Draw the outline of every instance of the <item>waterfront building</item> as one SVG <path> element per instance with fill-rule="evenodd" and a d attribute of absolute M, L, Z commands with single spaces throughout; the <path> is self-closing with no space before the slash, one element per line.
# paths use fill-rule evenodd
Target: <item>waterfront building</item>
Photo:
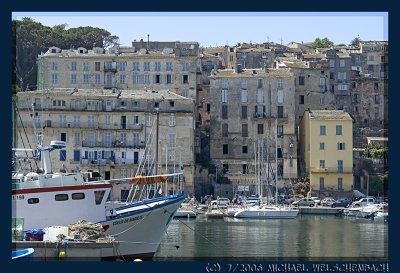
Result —
<path fill-rule="evenodd" d="M 145 174 L 183 172 L 184 176 L 184 188 L 187 193 L 193 193 L 194 149 L 194 101 L 168 90 L 135 90 L 91 89 L 64 88 L 60 89 L 21 92 L 17 94 L 18 143 L 17 147 L 22 148 L 29 143 L 34 143 L 33 132 L 33 125 L 31 118 L 33 103 L 37 114 L 33 118 L 38 131 L 42 135 L 44 145 L 48 145 L 51 140 L 66 141 L 66 149 L 56 153 L 51 153 L 54 170 L 81 171 L 94 171 L 99 173 L 103 179 L 116 179 L 135 176 L 138 168 L 145 160 L 145 147 L 152 143 L 149 157 L 150 161 L 159 162 L 152 167 L 146 163 Z M 120 197 L 123 201 L 131 186 L 126 183 L 120 183 L 114 190 L 114 198 Z M 158 152 L 156 150 L 156 125 L 157 116 L 159 117 Z M 155 161 L 157 153 L 159 159 Z"/>
<path fill-rule="evenodd" d="M 297 177 L 297 142 L 295 133 L 294 76 L 290 69 L 242 69 L 239 64 L 236 69 L 215 70 L 211 72 L 210 81 L 210 158 L 215 167 L 213 172 L 228 178 L 236 188 L 244 185 L 255 184 L 255 154 L 258 143 L 264 143 L 264 155 L 269 154 L 261 160 L 269 161 L 276 174 L 275 162 L 277 157 L 278 176 L 281 188 L 284 182 Z"/>
<path fill-rule="evenodd" d="M 320 193 L 325 191 L 334 192 L 347 192 L 353 189 L 353 130 L 352 126 L 353 120 L 349 114 L 342 110 L 306 110 L 300 123 L 299 134 L 299 144 L 300 158 L 299 163 L 305 174 L 310 176 L 310 189 Z"/>
<path fill-rule="evenodd" d="M 100 89 L 104 88 L 109 89 L 127 90 L 146 89 L 154 90 L 169 89 L 175 93 L 196 100 L 196 70 L 199 53 L 199 46 L 197 42 L 161 42 L 143 43 L 133 42 L 133 47 L 114 46 L 106 50 L 96 47 L 91 50 L 81 47 L 77 49 L 62 49 L 55 47 L 50 47 L 48 51 L 39 55 L 37 60 L 38 68 L 38 90 L 57 88 Z"/>

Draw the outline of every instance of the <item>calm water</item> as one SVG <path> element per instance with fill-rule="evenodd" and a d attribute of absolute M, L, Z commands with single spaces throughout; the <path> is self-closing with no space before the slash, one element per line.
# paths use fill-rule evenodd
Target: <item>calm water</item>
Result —
<path fill-rule="evenodd" d="M 316 261 L 321 260 L 343 260 L 347 261 L 358 260 L 388 260 L 388 224 L 364 219 L 347 219 L 335 216 L 319 216 L 299 215 L 296 219 L 288 220 L 269 220 L 228 218 L 220 219 L 207 219 L 201 214 L 196 220 L 173 220 L 170 225 L 164 238 L 153 260 L 158 261 L 197 260 L 214 258 L 225 259 L 275 260 L 279 259 Z"/>

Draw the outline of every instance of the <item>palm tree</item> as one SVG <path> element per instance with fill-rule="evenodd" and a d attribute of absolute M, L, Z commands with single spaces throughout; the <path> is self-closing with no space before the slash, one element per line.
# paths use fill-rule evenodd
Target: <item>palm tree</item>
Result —
<path fill-rule="evenodd" d="M 358 34 L 358 36 L 354 38 L 351 42 L 351 45 L 354 46 L 358 47 L 361 41 L 362 41 L 359 36 Z"/>

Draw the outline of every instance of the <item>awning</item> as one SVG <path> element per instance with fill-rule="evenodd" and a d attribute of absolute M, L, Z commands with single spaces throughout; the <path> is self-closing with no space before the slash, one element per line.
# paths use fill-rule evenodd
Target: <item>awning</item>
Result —
<path fill-rule="evenodd" d="M 131 182 L 138 185 L 152 184 L 165 182 L 167 180 L 168 176 L 158 175 L 154 176 L 138 176 L 131 178 Z"/>

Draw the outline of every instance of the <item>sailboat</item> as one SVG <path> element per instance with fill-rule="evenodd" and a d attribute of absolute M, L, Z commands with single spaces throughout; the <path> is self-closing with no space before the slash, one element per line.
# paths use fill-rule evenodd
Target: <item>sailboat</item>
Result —
<path fill-rule="evenodd" d="M 78 172 L 71 173 L 65 172 L 53 172 L 51 162 L 50 151 L 65 149 L 65 141 L 51 141 L 49 146 L 43 146 L 39 140 L 34 125 L 35 149 L 12 149 L 15 153 L 15 166 L 22 167 L 12 173 L 12 217 L 16 219 L 22 219 L 24 232 L 31 229 L 41 229 L 52 226 L 66 226 L 82 220 L 101 224 L 106 235 L 113 236 L 118 243 L 113 248 L 101 249 L 101 259 L 112 259 L 121 258 L 129 260 L 137 258 L 144 259 L 152 259 L 174 214 L 185 198 L 184 194 L 175 194 L 157 197 L 144 194 L 143 198 L 135 200 L 132 195 L 128 202 L 118 203 L 107 201 L 114 180 L 89 181 L 88 173 Z M 154 187 L 162 183 L 166 183 L 169 178 L 182 175 L 181 173 L 145 176 L 138 175 L 130 178 L 118 179 L 118 181 L 125 180 L 130 182 L 135 190 Z M 26 164 L 33 161 L 37 168 L 37 171 L 27 171 Z M 42 168 L 38 167 L 40 155 Z"/>
<path fill-rule="evenodd" d="M 275 133 L 275 176 L 275 204 L 273 205 L 268 202 L 265 204 L 261 203 L 264 198 L 260 198 L 261 206 L 254 206 L 242 209 L 235 213 L 233 217 L 240 218 L 245 218 L 268 219 L 293 219 L 297 217 L 299 210 L 290 206 L 278 205 L 278 195 L 277 170 L 278 172 L 277 163 L 277 139 Z M 257 166 L 256 171 L 258 190 L 262 197 L 262 177 L 258 176 L 259 172 L 263 170 L 263 165 L 265 168 L 265 164 L 261 164 L 261 166 L 257 171 Z M 259 142 L 257 146 L 259 154 L 263 159 L 263 144 L 259 145 Z M 255 165 L 258 166 L 257 161 Z M 269 154 L 267 150 L 267 155 Z M 259 148 L 261 145 L 261 149 Z M 269 165 L 269 161 L 267 164 Z"/>

